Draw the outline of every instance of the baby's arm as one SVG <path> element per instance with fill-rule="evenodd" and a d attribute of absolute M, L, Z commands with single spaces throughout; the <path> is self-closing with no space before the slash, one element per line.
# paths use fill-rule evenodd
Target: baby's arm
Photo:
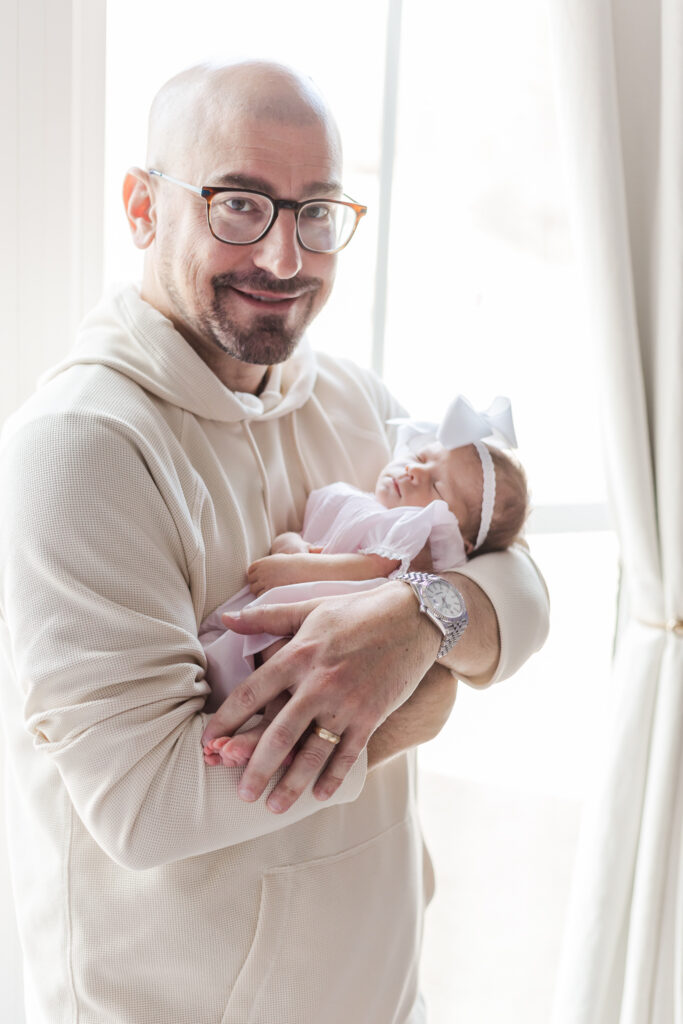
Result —
<path fill-rule="evenodd" d="M 252 592 L 257 596 L 274 587 L 297 583 L 330 580 L 367 580 L 387 576 L 401 565 L 399 560 L 386 558 L 375 554 L 314 554 L 307 551 L 294 554 L 273 554 L 253 562 L 247 572 L 248 583 Z"/>

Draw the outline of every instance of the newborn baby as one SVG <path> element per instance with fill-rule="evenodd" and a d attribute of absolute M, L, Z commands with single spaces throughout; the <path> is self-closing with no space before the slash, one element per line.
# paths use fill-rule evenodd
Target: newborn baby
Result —
<path fill-rule="evenodd" d="M 451 449 L 435 442 L 407 460 L 393 461 L 380 472 L 373 495 L 339 482 L 311 492 L 307 501 L 302 533 L 285 533 L 275 538 L 270 555 L 256 561 L 248 568 L 248 588 L 217 609 L 200 627 L 199 638 L 205 647 L 212 694 L 207 710 L 217 706 L 253 669 L 253 656 L 278 639 L 268 634 L 245 637 L 224 629 L 222 615 L 243 607 L 251 594 L 268 597 L 259 603 L 280 603 L 340 592 L 356 586 L 376 585 L 407 569 L 437 572 L 451 570 L 476 554 L 506 548 L 520 534 L 529 509 L 525 472 L 511 456 L 481 441 Z M 217 737 L 204 749 L 209 762 L 236 765 L 248 762 L 250 738 L 248 730 L 232 739 Z"/>

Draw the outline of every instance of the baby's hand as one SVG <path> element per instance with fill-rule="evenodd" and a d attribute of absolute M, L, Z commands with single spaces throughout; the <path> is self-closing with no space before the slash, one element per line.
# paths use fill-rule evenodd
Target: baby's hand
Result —
<path fill-rule="evenodd" d="M 307 553 L 310 549 L 308 543 L 304 541 L 300 534 L 293 532 L 287 532 L 276 536 L 271 547 L 271 554 L 284 554 Z"/>
<path fill-rule="evenodd" d="M 310 568 L 307 569 L 309 554 L 274 554 L 257 560 L 248 567 L 247 574 L 248 584 L 252 593 L 257 596 L 274 587 L 308 581 L 310 577 Z"/>

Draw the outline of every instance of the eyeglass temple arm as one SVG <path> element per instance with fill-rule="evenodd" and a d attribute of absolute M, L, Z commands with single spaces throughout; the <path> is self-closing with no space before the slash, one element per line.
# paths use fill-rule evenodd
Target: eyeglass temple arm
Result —
<path fill-rule="evenodd" d="M 169 175 L 154 169 L 149 169 L 148 172 L 151 175 L 160 177 L 165 179 L 201 196 L 202 196 L 202 188 L 181 181 Z"/>

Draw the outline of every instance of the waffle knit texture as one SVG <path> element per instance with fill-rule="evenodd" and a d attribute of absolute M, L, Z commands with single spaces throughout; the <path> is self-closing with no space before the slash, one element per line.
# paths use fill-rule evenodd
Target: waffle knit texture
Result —
<path fill-rule="evenodd" d="M 240 769 L 205 767 L 200 740 L 205 725 L 206 661 L 197 633 L 200 621 L 244 584 L 247 564 L 268 552 L 275 533 L 300 529 L 307 493 L 338 478 L 370 490 L 391 452 L 383 422 L 404 412 L 373 375 L 300 346 L 288 362 L 272 369 L 260 398 L 228 391 L 165 318 L 129 286 L 108 296 L 83 323 L 76 348 L 6 425 L 0 445 L 0 637 L 3 653 L 3 723 L 7 735 L 8 833 L 16 903 L 24 955 L 28 1024 L 347 1024 L 405 1024 L 415 1003 L 423 907 L 431 892 L 431 874 L 414 812 L 414 758 L 404 755 L 368 775 L 363 755 L 335 796 L 323 806 L 308 792 L 282 817 L 237 798 Z M 503 651 L 497 677 L 509 674 L 543 641 L 547 620 L 546 591 L 522 550 L 478 558 L 462 568 L 488 591 L 499 616 Z"/>

